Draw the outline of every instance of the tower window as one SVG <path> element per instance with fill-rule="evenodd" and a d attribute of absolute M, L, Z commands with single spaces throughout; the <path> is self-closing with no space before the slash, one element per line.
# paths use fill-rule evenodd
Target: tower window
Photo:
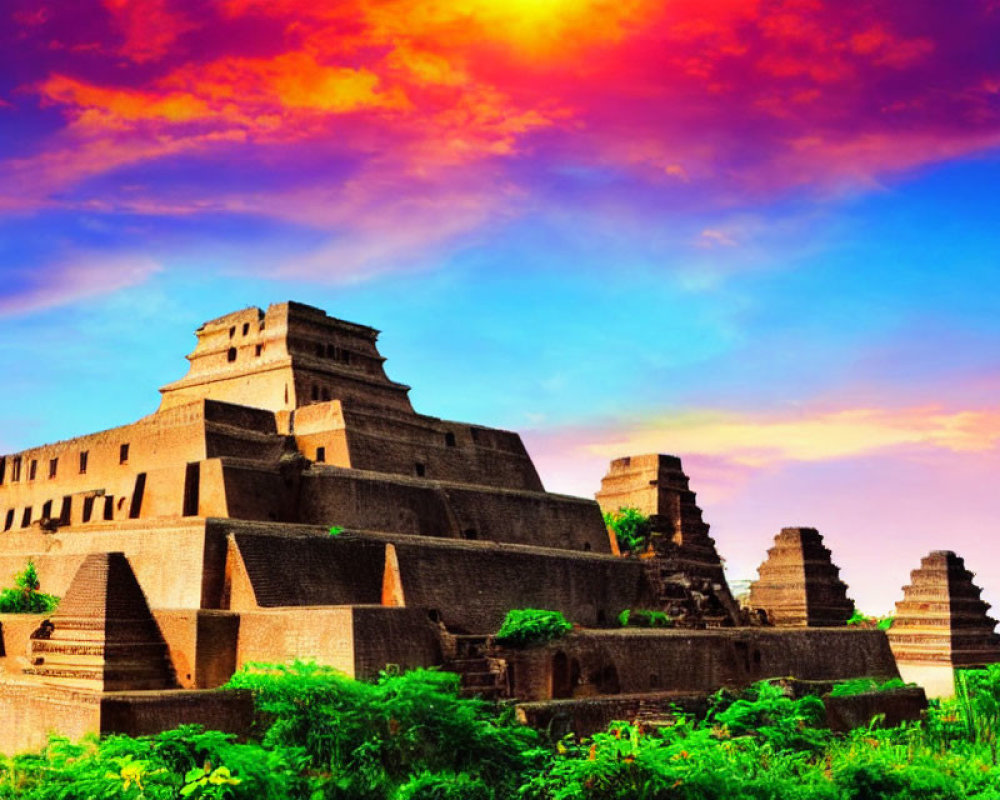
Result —
<path fill-rule="evenodd" d="M 51 519 L 52 513 L 52 501 L 48 499 L 43 505 L 41 515 L 41 519 L 46 520 Z"/>
<path fill-rule="evenodd" d="M 315 348 L 316 350 L 316 355 L 319 357 L 323 357 L 325 354 L 325 346 L 321 343 L 317 343 Z"/>
<path fill-rule="evenodd" d="M 319 400 L 320 395 L 320 391 L 318 385 L 313 384 L 311 388 L 311 398 L 314 402 Z"/>
<path fill-rule="evenodd" d="M 81 451 L 79 457 L 79 474 L 86 474 L 87 471 L 89 454 L 88 451 Z"/>
<path fill-rule="evenodd" d="M 446 432 L 445 437 L 445 443 L 447 447 L 456 447 L 456 438 L 453 432 Z"/>
<path fill-rule="evenodd" d="M 28 480 L 31 481 L 35 480 L 37 473 L 37 460 L 33 458 L 30 462 L 29 467 Z"/>
<path fill-rule="evenodd" d="M 242 329 L 242 335 L 246 337 L 249 333 L 250 326 L 249 323 L 244 323 Z"/>
<path fill-rule="evenodd" d="M 12 459 L 11 470 L 11 481 L 16 482 L 20 481 L 21 473 L 22 457 L 17 456 Z"/>
<path fill-rule="evenodd" d="M 5 479 L 6 475 L 6 464 L 7 460 L 6 457 L 0 457 L 0 485 L 2 485 Z"/>
<path fill-rule="evenodd" d="M 237 360 L 237 348 L 229 348 L 227 352 L 227 361 L 231 363 Z"/>
<path fill-rule="evenodd" d="M 315 461 L 318 463 L 325 463 L 326 459 L 326 454 L 325 447 L 317 447 Z"/>
<path fill-rule="evenodd" d="M 233 326 L 229 328 L 229 337 L 232 338 L 235 336 L 235 332 L 236 330 L 235 326 Z"/>
<path fill-rule="evenodd" d="M 30 526 L 32 513 L 32 508 L 29 506 L 25 508 L 22 516 L 21 527 L 26 528 Z"/>
<path fill-rule="evenodd" d="M 129 457 L 129 443 L 125 443 L 120 446 L 120 464 L 127 464 Z"/>
<path fill-rule="evenodd" d="M 58 462 L 58 458 L 54 458 L 49 460 L 49 474 L 48 476 L 51 480 L 57 476 Z"/>
<path fill-rule="evenodd" d="M 331 400 L 331 394 L 329 389 L 325 388 L 322 391 L 322 401 L 327 402 Z"/>
<path fill-rule="evenodd" d="M 425 464 L 419 462 L 415 464 L 415 473 L 417 477 L 424 477 L 426 473 L 426 469 Z"/>
<path fill-rule="evenodd" d="M 3 531 L 10 531 L 13 526 L 15 514 L 15 509 L 9 509 L 6 514 Z"/>
<path fill-rule="evenodd" d="M 263 349 L 263 345 L 258 343 L 255 347 L 255 357 L 259 357 L 262 355 Z"/>

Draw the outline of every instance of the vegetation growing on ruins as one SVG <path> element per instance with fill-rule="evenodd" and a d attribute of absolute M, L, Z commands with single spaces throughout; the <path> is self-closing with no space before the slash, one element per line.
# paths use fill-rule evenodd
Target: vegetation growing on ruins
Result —
<path fill-rule="evenodd" d="M 665 613 L 661 611 L 640 609 L 640 610 L 625 609 L 618 616 L 618 621 L 621 627 L 665 628 L 673 626 L 673 619 Z"/>
<path fill-rule="evenodd" d="M 638 509 L 630 507 L 621 507 L 616 511 L 604 513 L 604 522 L 615 535 L 619 549 L 623 554 L 630 553 L 638 554 L 647 550 L 651 540 L 652 532 L 649 517 L 641 513 Z"/>
<path fill-rule="evenodd" d="M 853 613 L 846 622 L 847 626 L 875 628 L 879 630 L 886 631 L 890 629 L 895 621 L 895 617 L 890 615 L 879 617 L 866 615 L 856 608 Z"/>
<path fill-rule="evenodd" d="M 495 636 L 496 643 L 511 647 L 526 647 L 544 643 L 563 636 L 572 629 L 572 624 L 568 622 L 561 612 L 536 609 L 515 609 L 508 612 L 501 627 Z"/>
<path fill-rule="evenodd" d="M 778 683 L 760 683 L 739 694 L 719 692 L 703 721 L 679 713 L 673 723 L 648 731 L 622 721 L 581 742 L 570 736 L 551 743 L 489 702 L 459 697 L 457 675 L 426 670 L 384 675 L 371 684 L 351 680 L 326 667 L 298 663 L 293 665 L 250 665 L 230 683 L 253 692 L 259 720 L 255 741 L 238 744 L 232 736 L 189 726 L 150 737 L 116 736 L 74 744 L 56 737 L 42 752 L 0 760 L 0 799 L 47 800 L 84 797 L 162 800 L 181 798 L 296 800 L 726 800 L 986 800 L 1000 795 L 996 734 L 1000 725 L 1000 665 L 961 674 L 957 700 L 931 706 L 926 721 L 883 730 L 875 723 L 838 736 L 825 728 L 823 700 L 813 696 L 793 698 Z"/>
<path fill-rule="evenodd" d="M 7 588 L 0 591 L 0 613 L 48 613 L 54 610 L 60 598 L 40 592 L 40 583 L 34 562 L 30 559 L 23 570 L 13 577 L 15 588 Z"/>

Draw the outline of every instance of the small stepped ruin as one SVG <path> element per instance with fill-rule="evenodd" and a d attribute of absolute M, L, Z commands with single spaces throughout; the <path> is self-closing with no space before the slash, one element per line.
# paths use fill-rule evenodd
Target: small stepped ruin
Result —
<path fill-rule="evenodd" d="M 771 624 L 779 626 L 827 627 L 844 625 L 853 613 L 854 603 L 847 597 L 847 587 L 839 577 L 839 569 L 833 564 L 830 550 L 826 548 L 818 531 L 812 528 L 792 527 L 783 529 L 776 537 L 766 560 L 759 568 L 759 579 L 751 584 L 748 605 L 753 609 L 762 610 Z"/>

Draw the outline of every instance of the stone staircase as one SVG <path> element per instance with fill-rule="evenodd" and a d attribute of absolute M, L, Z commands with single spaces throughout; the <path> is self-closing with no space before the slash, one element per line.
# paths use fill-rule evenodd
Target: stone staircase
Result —
<path fill-rule="evenodd" d="M 474 635 L 453 635 L 454 654 L 444 662 L 444 670 L 459 674 L 460 680 L 460 695 L 464 697 L 478 697 L 488 700 L 497 700 L 507 695 L 507 691 L 504 661 L 490 656 L 492 643 L 491 637 Z"/>
<path fill-rule="evenodd" d="M 129 564 L 123 553 L 102 553 L 87 556 L 48 625 L 44 625 L 31 637 L 30 666 L 23 672 L 47 683 L 71 688 L 98 691 L 157 690 L 176 688 L 176 683 L 167 648 Z"/>
<path fill-rule="evenodd" d="M 685 628 L 714 628 L 733 625 L 733 609 L 728 607 L 731 600 L 727 588 L 719 589 L 706 578 L 694 577 L 679 571 L 669 559 L 655 557 L 643 560 L 646 578 L 655 599 L 656 607 L 663 611 L 675 621 L 675 626 Z"/>
<path fill-rule="evenodd" d="M 648 732 L 673 725 L 676 720 L 674 712 L 671 706 L 671 701 L 667 698 L 644 698 L 639 701 L 639 706 L 634 721 L 635 726 L 644 732 Z"/>

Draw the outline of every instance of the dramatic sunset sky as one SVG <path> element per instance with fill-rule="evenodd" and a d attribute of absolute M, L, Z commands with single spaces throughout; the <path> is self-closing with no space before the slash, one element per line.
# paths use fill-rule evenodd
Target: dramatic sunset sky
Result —
<path fill-rule="evenodd" d="M 888 612 L 924 553 L 947 548 L 962 554 L 993 602 L 1000 602 L 1000 65 L 1000 2 L 993 0 L 342 0 L 0 0 L 0 453 L 125 423 L 156 409 L 157 387 L 182 375 L 200 322 L 241 307 L 297 299 L 379 329 L 389 377 L 409 384 L 420 412 L 521 431 L 548 489 L 590 496 L 613 456 L 656 451 L 681 455 L 732 578 L 751 578 L 780 526 L 818 526 L 862 609 Z"/>

